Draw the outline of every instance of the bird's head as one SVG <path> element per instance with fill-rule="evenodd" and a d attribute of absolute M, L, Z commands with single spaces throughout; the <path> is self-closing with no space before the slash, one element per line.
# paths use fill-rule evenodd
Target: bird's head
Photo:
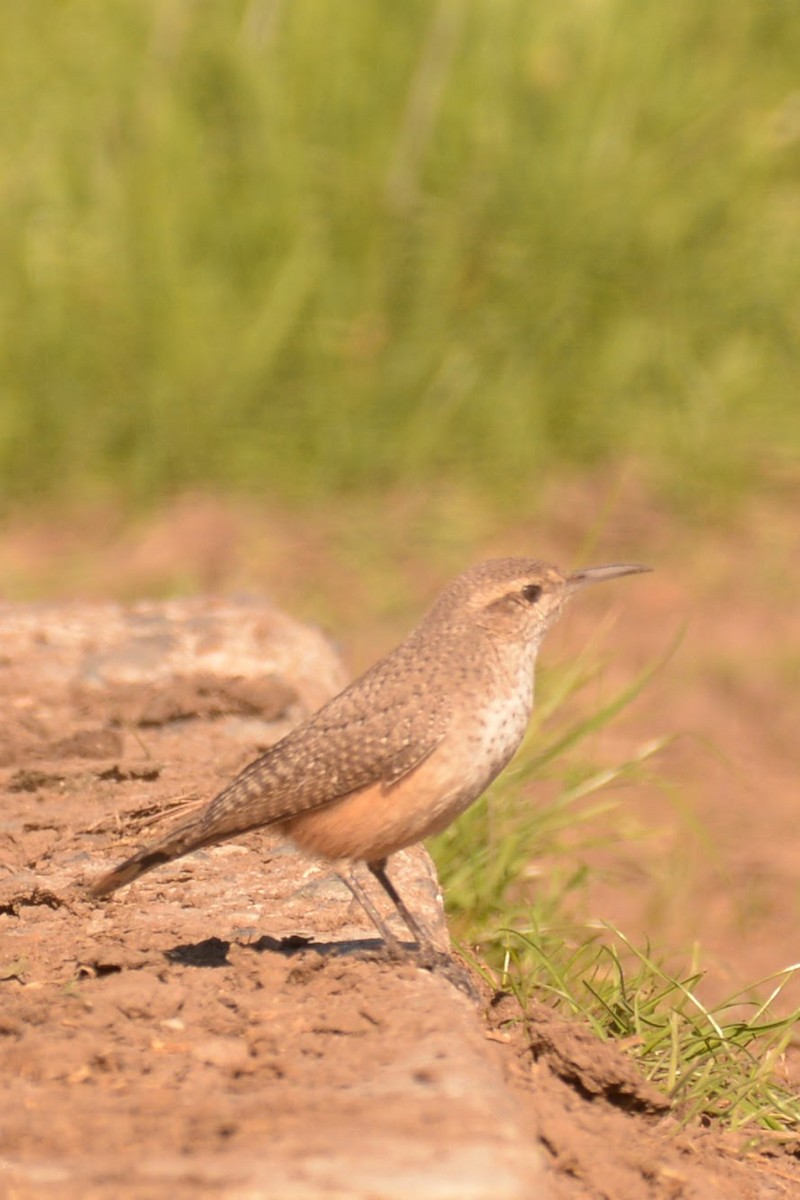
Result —
<path fill-rule="evenodd" d="M 530 643 L 537 647 L 545 633 L 557 618 L 566 600 L 587 585 L 651 570 L 639 564 L 615 564 L 582 569 L 567 573 L 539 560 L 518 557 L 488 560 L 471 567 L 448 585 L 434 606 L 434 612 L 462 624 L 472 624 L 507 641 Z"/>

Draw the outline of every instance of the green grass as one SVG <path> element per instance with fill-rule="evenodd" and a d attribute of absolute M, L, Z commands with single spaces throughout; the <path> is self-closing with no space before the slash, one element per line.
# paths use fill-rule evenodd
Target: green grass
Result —
<path fill-rule="evenodd" d="M 788 986 L 800 979 L 800 964 L 793 964 L 769 979 L 759 981 L 714 1006 L 706 1006 L 696 992 L 704 973 L 692 967 L 680 975 L 668 969 L 644 947 L 635 946 L 619 931 L 610 926 L 571 937 L 552 927 L 498 931 L 497 943 L 505 946 L 500 984 L 517 995 L 523 1016 L 531 1000 L 543 1001 L 566 1016 L 587 1022 L 600 1039 L 619 1039 L 638 1062 L 643 1074 L 668 1096 L 681 1125 L 703 1117 L 742 1134 L 741 1150 L 766 1146 L 774 1139 L 800 1145 L 800 1095 L 786 1082 L 781 1081 L 781 1060 L 790 1043 L 794 1043 L 800 1010 L 778 1014 L 774 1006 Z"/>
<path fill-rule="evenodd" d="M 453 480 L 501 502 L 525 500 L 553 465 L 638 460 L 652 477 L 695 500 L 748 486 L 768 467 L 790 464 L 800 442 L 796 397 L 800 139 L 797 99 L 800 24 L 789 0 L 681 0 L 667 7 L 622 0 L 549 7 L 522 0 L 412 0 L 401 6 L 234 0 L 223 5 L 154 0 L 30 0 L 0 8 L 0 467 L 5 501 L 113 491 L 136 504 L 199 483 L 317 502 L 344 491 Z"/>
<path fill-rule="evenodd" d="M 702 974 L 695 961 L 682 971 L 670 970 L 648 946 L 636 946 L 620 931 L 588 914 L 587 901 L 595 818 L 617 803 L 609 789 L 654 772 L 654 759 L 665 741 L 645 744 L 626 762 L 600 767 L 592 762 L 591 739 L 631 703 L 647 683 L 651 670 L 586 718 L 569 714 L 595 673 L 586 654 L 570 671 L 545 680 L 542 702 L 519 765 L 500 777 L 495 786 L 454 825 L 431 842 L 454 932 L 466 955 L 494 986 L 513 992 L 519 1000 L 521 1022 L 533 1000 L 551 1005 L 557 1012 L 588 1024 L 600 1039 L 618 1039 L 636 1059 L 644 1075 L 666 1093 L 681 1124 L 703 1117 L 741 1134 L 743 1150 L 773 1141 L 797 1142 L 800 1123 L 800 1095 L 779 1077 L 782 1055 L 793 1040 L 800 1010 L 786 1014 L 786 1001 L 800 980 L 799 963 L 710 1007 L 702 1001 Z M 615 837 L 629 838 L 618 821 Z"/>

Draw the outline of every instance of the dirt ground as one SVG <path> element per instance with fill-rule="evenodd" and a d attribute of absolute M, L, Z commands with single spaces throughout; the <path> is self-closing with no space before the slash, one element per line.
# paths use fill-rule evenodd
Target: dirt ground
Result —
<path fill-rule="evenodd" d="M 268 1134 L 272 1144 L 300 1148 L 315 1124 L 320 1060 L 330 1064 L 340 1095 L 355 1090 L 383 1040 L 409 1055 L 429 1031 L 392 1008 L 394 964 L 357 956 L 325 958 L 288 937 L 306 935 L 301 916 L 287 930 L 253 928 L 253 897 L 242 895 L 240 936 L 226 939 L 191 889 L 191 872 L 179 867 L 183 901 L 148 905 L 146 921 L 122 904 L 101 918 L 67 886 L 120 839 L 134 843 L 151 817 L 179 798 L 209 793 L 261 748 L 264 721 L 280 729 L 303 710 L 303 700 L 275 678 L 253 687 L 186 677 L 170 688 L 78 689 L 65 696 L 43 677 L 33 684 L 6 683 L 0 747 L 0 1089 L 0 1153 L 45 1162 L 37 1184 L 8 1195 L 69 1195 L 58 1165 L 94 1143 L 105 1173 L 97 1194 L 120 1194 L 119 1162 L 127 1154 L 156 1159 L 166 1145 L 197 1164 L 196 1190 L 219 1191 L 225 1182 L 202 1170 L 203 1154 L 223 1148 L 240 1157 Z M 631 515 L 605 539 L 600 559 L 655 557 L 659 570 L 623 596 L 596 593 L 570 615 L 550 650 L 554 663 L 574 652 L 612 612 L 603 642 L 604 690 L 630 679 L 688 623 L 682 643 L 634 708 L 596 748 L 599 756 L 624 756 L 653 736 L 675 735 L 659 759 L 659 777 L 624 790 L 625 820 L 648 835 L 597 847 L 593 910 L 635 938 L 641 931 L 678 955 L 700 938 L 710 994 L 730 993 L 799 959 L 797 867 L 800 839 L 795 807 L 800 647 L 798 532 L 791 507 L 758 508 L 705 539 L 700 548 L 656 511 Z M 556 1200 L 754 1199 L 800 1195 L 800 1163 L 786 1154 L 739 1156 L 734 1139 L 705 1128 L 680 1131 L 619 1050 L 582 1042 L 583 1033 L 536 1009 L 527 1035 L 511 1022 L 507 1002 L 486 1000 L 485 1037 L 552 1167 Z M 22 591 L 124 595 L 171 586 L 182 571 L 191 584 L 264 586 L 286 543 L 255 529 L 251 516 L 206 501 L 181 507 L 122 537 L 109 557 L 110 529 L 90 535 L 21 522 L 0 538 L 0 566 Z M 390 604 L 352 637 L 370 578 L 352 576 L 352 591 L 331 589 L 330 625 L 339 624 L 359 667 L 405 630 Z M 303 598 L 311 560 L 342 588 L 342 559 L 311 539 L 305 557 L 270 590 L 286 603 Z M 541 552 L 572 556 L 589 501 L 579 494 Z M 407 603 L 447 576 L 429 558 L 421 570 L 404 559 L 395 583 Z M 490 533 L 470 556 L 523 551 L 535 532 L 524 526 L 503 537 Z M 52 582 L 60 560 L 81 540 L 82 581 Z M 297 1013 L 294 1040 L 276 1034 Z M 246 569 L 258 550 L 265 552 L 258 571 Z M 447 1112 L 428 1115 L 446 1130 Z M 403 1116 L 383 1109 L 387 1123 Z M 203 774 L 211 757 L 215 779 Z"/>

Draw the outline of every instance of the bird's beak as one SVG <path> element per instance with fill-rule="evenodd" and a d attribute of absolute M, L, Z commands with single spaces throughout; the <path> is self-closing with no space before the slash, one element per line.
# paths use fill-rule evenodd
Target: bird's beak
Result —
<path fill-rule="evenodd" d="M 612 564 L 601 566 L 581 569 L 573 572 L 567 576 L 566 583 L 570 592 L 580 589 L 587 585 L 618 578 L 627 575 L 648 572 L 653 568 L 638 564 Z"/>

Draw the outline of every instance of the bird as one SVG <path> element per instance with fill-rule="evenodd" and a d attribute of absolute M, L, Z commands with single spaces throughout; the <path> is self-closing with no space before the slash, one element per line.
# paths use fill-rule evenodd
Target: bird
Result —
<path fill-rule="evenodd" d="M 535 665 L 542 640 L 569 598 L 588 585 L 651 570 L 639 564 L 613 564 L 565 572 L 532 557 L 504 557 L 477 563 L 450 581 L 406 639 L 245 768 L 207 804 L 195 807 L 191 816 L 89 885 L 90 896 L 104 898 L 164 863 L 265 826 L 281 832 L 305 852 L 330 861 L 372 921 L 390 952 L 400 951 L 400 945 L 369 893 L 370 875 L 379 883 L 415 940 L 420 953 L 436 954 L 430 935 L 406 905 L 386 870 L 391 855 L 443 830 L 484 792 L 520 748 L 533 709 Z"/>

